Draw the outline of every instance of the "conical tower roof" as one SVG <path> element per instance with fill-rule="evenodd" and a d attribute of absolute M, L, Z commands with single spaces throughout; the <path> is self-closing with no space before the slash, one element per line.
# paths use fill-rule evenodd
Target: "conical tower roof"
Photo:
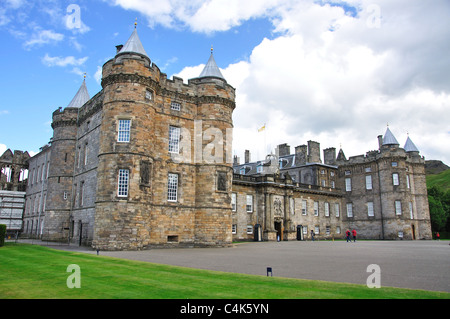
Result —
<path fill-rule="evenodd" d="M 408 137 L 405 144 L 404 148 L 406 152 L 419 152 L 418 148 L 415 145 L 412 141 L 409 136 Z"/>
<path fill-rule="evenodd" d="M 68 107 L 79 108 L 85 104 L 90 98 L 86 85 L 85 80 L 83 80 L 83 82 L 81 86 L 76 94 L 72 100 L 69 104 Z"/>
<path fill-rule="evenodd" d="M 211 54 L 209 59 L 203 70 L 200 75 L 199 78 L 206 77 L 213 77 L 220 78 L 224 80 L 225 80 L 220 70 L 215 61 L 213 54 L 213 50 L 211 47 Z"/>
<path fill-rule="evenodd" d="M 347 160 L 343 150 L 342 149 L 341 147 L 338 153 L 338 155 L 336 159 L 338 161 L 345 161 Z"/>
<path fill-rule="evenodd" d="M 137 32 L 137 28 L 135 26 L 135 29 L 126 43 L 119 52 L 118 54 L 125 53 L 137 53 L 145 56 L 148 57 L 148 56 L 140 40 Z"/>
<path fill-rule="evenodd" d="M 383 141 L 383 145 L 399 145 L 398 141 L 397 140 L 393 134 L 388 127 L 384 136 Z"/>

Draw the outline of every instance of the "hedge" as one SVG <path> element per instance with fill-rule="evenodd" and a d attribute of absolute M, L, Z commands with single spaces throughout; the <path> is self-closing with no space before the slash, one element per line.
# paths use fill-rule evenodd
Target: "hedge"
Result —
<path fill-rule="evenodd" d="M 6 235 L 6 225 L 0 224 L 0 247 L 4 246 L 4 242 Z"/>

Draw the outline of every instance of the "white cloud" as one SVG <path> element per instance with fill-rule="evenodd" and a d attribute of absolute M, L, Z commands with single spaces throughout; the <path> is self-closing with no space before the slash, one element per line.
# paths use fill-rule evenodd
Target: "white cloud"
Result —
<path fill-rule="evenodd" d="M 72 66 L 80 66 L 84 64 L 87 61 L 88 57 L 84 57 L 78 59 L 72 56 L 62 57 L 50 57 L 47 53 L 42 59 L 43 64 L 50 67 L 57 66 L 61 67 Z"/>
<path fill-rule="evenodd" d="M 103 70 L 102 66 L 98 66 L 97 69 L 96 73 L 95 71 L 94 77 L 97 83 L 100 84 L 101 84 L 102 74 L 102 68 Z"/>
<path fill-rule="evenodd" d="M 450 1 L 437 0 L 431 5 L 421 0 L 376 0 L 321 1 L 305 0 L 228 1 L 218 0 L 184 2 L 175 0 L 166 1 L 116 0 L 112 3 L 142 13 L 155 23 L 175 28 L 188 28 L 193 31 L 208 33 L 228 30 L 250 19 L 265 17 L 273 22 L 273 39 L 265 39 L 254 49 L 248 60 L 226 66 L 222 71 L 228 82 L 237 89 L 237 107 L 234 113 L 235 136 L 234 145 L 237 155 L 242 157 L 245 148 L 262 158 L 269 144 L 272 149 L 285 141 L 294 147 L 313 139 L 321 143 L 322 148 L 342 146 L 347 156 L 359 155 L 378 147 L 377 136 L 385 132 L 387 122 L 403 147 L 407 132 L 427 159 L 440 159 L 450 164 L 449 136 L 450 79 L 447 75 L 450 71 L 450 19 Z M 187 67 L 177 75 L 185 80 L 198 76 L 204 66 L 200 65 Z M 262 134 L 256 132 L 266 122 L 267 126 L 265 142 Z"/>
<path fill-rule="evenodd" d="M 0 144 L 0 156 L 4 154 L 3 153 L 7 150 L 7 146 L 3 144 Z"/>
<path fill-rule="evenodd" d="M 54 43 L 62 41 L 64 39 L 64 35 L 60 33 L 55 32 L 51 30 L 42 30 L 42 29 L 38 27 L 33 34 L 29 40 L 24 43 L 25 48 L 30 48 L 35 46 L 39 46 L 50 43 Z"/>

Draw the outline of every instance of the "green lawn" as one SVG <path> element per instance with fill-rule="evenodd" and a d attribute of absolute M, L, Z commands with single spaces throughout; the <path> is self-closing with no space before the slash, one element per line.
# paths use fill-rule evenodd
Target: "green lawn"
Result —
<path fill-rule="evenodd" d="M 4 247 L 0 247 L 0 299 L 7 299 L 49 299 L 53 298 L 62 299 L 82 298 L 87 299 L 256 299 L 282 299 L 311 298 L 315 299 L 372 298 L 378 299 L 387 298 L 416 299 L 439 298 L 450 299 L 450 294 L 426 291 L 390 288 L 370 289 L 363 285 L 346 284 L 294 279 L 237 274 L 201 270 L 120 259 L 83 253 L 62 251 L 34 245 L 7 243 Z M 81 270 L 81 288 L 68 289 L 66 281 L 71 274 L 66 271 L 69 264 L 77 264 Z"/>

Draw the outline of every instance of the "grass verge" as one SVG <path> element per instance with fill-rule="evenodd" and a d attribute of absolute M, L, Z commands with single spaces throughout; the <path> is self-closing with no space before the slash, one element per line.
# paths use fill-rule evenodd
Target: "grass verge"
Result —
<path fill-rule="evenodd" d="M 210 271 L 156 264 L 74 252 L 62 251 L 35 245 L 8 243 L 0 249 L 0 298 L 5 299 L 187 299 L 354 299 L 450 299 L 449 293 L 383 287 L 379 289 L 370 289 L 363 285 L 249 275 Z M 67 273 L 67 267 L 72 264 L 79 265 L 81 273 L 81 288 L 68 289 L 67 280 L 71 273 Z"/>

